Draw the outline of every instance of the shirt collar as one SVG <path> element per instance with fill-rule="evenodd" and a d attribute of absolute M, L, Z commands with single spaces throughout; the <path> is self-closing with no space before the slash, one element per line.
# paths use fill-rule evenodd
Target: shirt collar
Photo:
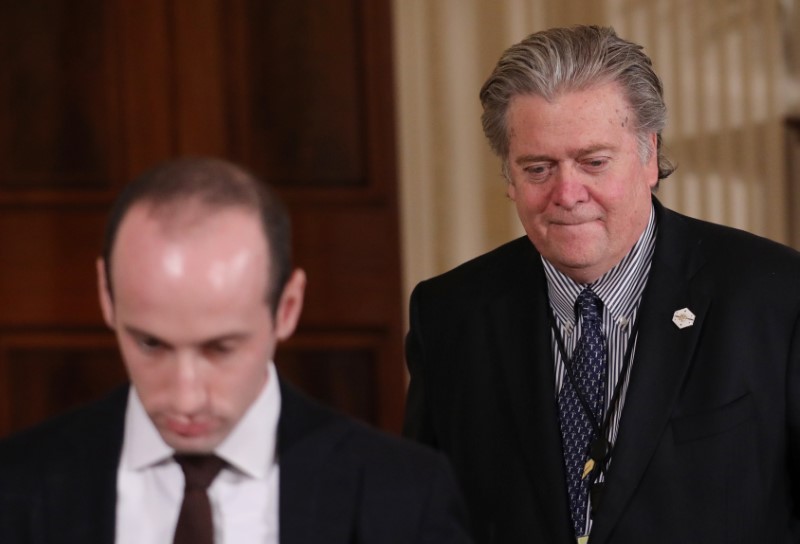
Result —
<path fill-rule="evenodd" d="M 277 432 L 281 403 L 281 396 L 277 373 L 274 365 L 271 361 L 268 365 L 268 380 L 264 389 L 231 432 L 216 449 L 216 453 L 234 467 L 254 478 L 263 478 L 271 466 L 275 464 L 277 459 L 276 454 Z"/>
<path fill-rule="evenodd" d="M 169 460 L 173 454 L 173 450 L 164 442 L 152 421 L 146 413 L 135 387 L 131 386 L 129 394 L 125 418 L 125 423 L 121 462 L 123 467 L 129 470 L 137 471 Z"/>
<path fill-rule="evenodd" d="M 656 234 L 656 220 L 655 211 L 652 204 L 648 223 L 640 237 L 626 256 L 614 267 L 588 286 L 599 296 L 614 322 L 620 323 L 630 318 L 639 302 L 651 264 Z M 588 285 L 578 283 L 559 271 L 542 256 L 543 263 L 548 285 L 548 293 L 551 306 L 557 318 L 563 323 L 576 323 L 574 307 L 578 295 Z"/>
<path fill-rule="evenodd" d="M 265 386 L 257 398 L 246 411 L 240 421 L 216 449 L 215 453 L 238 470 L 254 478 L 263 478 L 276 462 L 276 444 L 277 428 L 281 405 L 281 397 L 277 374 L 274 364 L 270 361 L 268 365 L 268 378 Z M 135 387 L 131 386 L 126 412 L 121 464 L 127 470 L 139 471 L 171 460 L 174 450 L 164 442 L 152 421 L 146 413 Z"/>

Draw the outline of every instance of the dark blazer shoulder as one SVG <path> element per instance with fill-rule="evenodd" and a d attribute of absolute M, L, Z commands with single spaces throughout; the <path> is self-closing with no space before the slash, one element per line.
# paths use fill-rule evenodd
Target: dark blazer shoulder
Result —
<path fill-rule="evenodd" d="M 445 289 L 455 289 L 469 285 L 476 281 L 490 282 L 495 281 L 501 282 L 505 279 L 510 267 L 532 259 L 538 258 L 539 254 L 531 242 L 525 235 L 504 244 L 488 252 L 471 259 L 448 271 L 426 280 L 420 283 L 428 288 Z"/>
<path fill-rule="evenodd" d="M 411 296 L 412 306 L 417 304 L 427 307 L 435 307 L 441 312 L 457 314 L 467 309 L 479 308 L 484 304 L 505 296 L 517 296 L 521 293 L 526 293 L 544 280 L 540 254 L 526 236 L 522 236 L 468 261 L 449 271 L 421 282 L 414 289 Z"/>
<path fill-rule="evenodd" d="M 0 441 L 0 542 L 30 543 L 59 542 L 69 543 L 90 542 L 101 544 L 114 542 L 116 495 L 116 474 L 122 445 L 124 420 L 128 391 L 127 386 L 117 389 L 105 398 L 76 409 Z"/>
<path fill-rule="evenodd" d="M 306 397 L 281 380 L 282 403 L 278 437 L 280 465 L 281 541 L 287 544 L 353 542 L 386 544 L 406 542 L 469 543 L 463 506 L 454 477 L 443 455 L 428 448 L 385 433 L 337 413 Z"/>
<path fill-rule="evenodd" d="M 0 440 L 0 476 L 14 472 L 17 466 L 36 466 L 43 470 L 53 467 L 70 468 L 76 460 L 81 460 L 89 464 L 117 463 L 122 441 L 124 419 L 129 387 L 125 385 L 117 388 L 101 399 L 76 408 Z"/>
<path fill-rule="evenodd" d="M 366 467 L 375 464 L 387 469 L 395 466 L 405 471 L 405 467 L 438 466 L 444 456 L 430 448 L 390 434 L 338 413 L 301 393 L 285 381 L 281 380 L 282 405 L 278 436 L 278 450 L 280 455 L 285 457 L 291 455 L 295 449 L 307 448 L 310 444 L 320 454 L 335 454 L 337 459 Z"/>
<path fill-rule="evenodd" d="M 706 243 L 706 250 L 715 250 L 721 255 L 735 255 L 739 252 L 748 252 L 772 254 L 780 258 L 799 259 L 800 255 L 798 251 L 786 245 L 744 230 L 692 217 L 659 205 L 660 211 L 659 224 L 664 223 L 668 229 L 677 226 L 695 234 L 697 243 Z M 732 248 L 728 245 L 732 240 L 742 245 Z"/>
<path fill-rule="evenodd" d="M 659 236 L 654 261 L 670 261 L 670 255 L 692 251 L 699 256 L 703 274 L 713 277 L 718 289 L 728 290 L 752 285 L 756 282 L 768 281 L 778 288 L 783 280 L 786 288 L 795 289 L 800 286 L 800 253 L 793 248 L 743 230 L 694 218 L 661 207 L 659 221 Z"/>

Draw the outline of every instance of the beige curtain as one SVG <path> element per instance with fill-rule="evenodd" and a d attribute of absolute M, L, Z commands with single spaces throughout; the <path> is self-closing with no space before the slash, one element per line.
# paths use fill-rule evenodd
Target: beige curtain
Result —
<path fill-rule="evenodd" d="M 661 188 L 658 195 L 668 206 L 694 216 L 738 227 L 784 242 L 789 241 L 788 200 L 783 122 L 790 91 L 785 66 L 787 40 L 793 33 L 783 24 L 795 0 L 394 0 L 394 13 L 401 210 L 406 294 L 420 280 L 442 272 L 523 233 L 507 199 L 498 160 L 491 155 L 480 128 L 479 88 L 503 50 L 529 33 L 543 28 L 580 23 L 613 25 L 619 34 L 644 45 L 664 82 L 671 120 L 665 133 L 666 146 L 680 168 Z"/>

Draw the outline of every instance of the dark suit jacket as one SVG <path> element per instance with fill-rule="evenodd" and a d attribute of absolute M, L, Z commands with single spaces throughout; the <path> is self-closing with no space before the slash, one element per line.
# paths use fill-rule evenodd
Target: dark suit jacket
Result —
<path fill-rule="evenodd" d="M 278 434 L 280 472 L 280 538 L 282 544 L 423 543 L 468 543 L 462 507 L 449 467 L 441 454 L 370 429 L 319 406 L 281 382 L 282 406 Z M 128 388 L 122 388 L 106 399 L 0 443 L 0 544 L 89 544 L 114 542 L 117 468 L 120 456 Z"/>
<path fill-rule="evenodd" d="M 800 543 L 800 258 L 793 250 L 743 232 L 691 219 L 667 210 L 655 201 L 659 229 L 651 271 L 641 305 L 638 343 L 603 502 L 594 522 L 590 543 Z M 572 540 L 557 413 L 551 334 L 547 319 L 547 286 L 540 256 L 527 238 L 521 238 L 418 286 L 412 296 L 407 351 L 411 380 L 407 405 L 406 434 L 443 451 L 450 457 L 465 495 L 476 542 L 504 544 L 521 542 L 566 544 Z M 693 326 L 680 329 L 671 322 L 675 311 L 687 307 L 697 316 Z"/>

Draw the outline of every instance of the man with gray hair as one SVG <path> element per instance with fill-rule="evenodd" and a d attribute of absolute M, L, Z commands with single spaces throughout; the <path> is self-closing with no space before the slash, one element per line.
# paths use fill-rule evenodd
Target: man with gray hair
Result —
<path fill-rule="evenodd" d="M 480 92 L 484 132 L 501 161 L 508 193 L 527 235 L 417 286 L 412 296 L 406 358 L 411 375 L 407 404 L 406 435 L 445 451 L 453 463 L 466 497 L 476 542 L 707 543 L 800 542 L 800 256 L 794 250 L 744 232 L 686 217 L 663 207 L 652 193 L 674 168 L 663 154 L 661 136 L 667 118 L 661 83 L 642 47 L 618 37 L 611 28 L 581 26 L 537 32 L 505 51 Z"/>

